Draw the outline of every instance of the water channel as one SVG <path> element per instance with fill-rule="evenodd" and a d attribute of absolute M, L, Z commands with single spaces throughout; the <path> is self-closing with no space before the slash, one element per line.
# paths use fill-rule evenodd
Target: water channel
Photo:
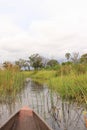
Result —
<path fill-rule="evenodd" d="M 48 88 L 46 84 L 44 84 L 42 85 L 32 81 L 33 80 L 29 80 L 24 88 L 16 97 L 17 98 L 12 101 L 11 100 L 10 95 L 9 98 L 4 100 L 1 102 L 0 103 L 0 125 L 2 125 L 11 115 L 17 111 L 22 107 L 25 106 L 29 106 L 31 108 L 41 116 L 53 129 L 54 130 L 87 130 L 86 126 L 83 112 L 85 109 L 86 108 L 80 105 L 79 107 L 76 103 L 71 103 L 64 101 L 62 101 L 59 95 L 53 92 L 49 89 Z"/>

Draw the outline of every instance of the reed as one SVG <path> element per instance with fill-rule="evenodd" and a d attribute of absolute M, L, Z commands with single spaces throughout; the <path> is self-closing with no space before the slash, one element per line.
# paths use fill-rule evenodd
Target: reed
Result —
<path fill-rule="evenodd" d="M 38 71 L 35 73 L 32 71 L 29 76 L 29 77 L 33 78 L 33 79 L 38 81 L 41 82 L 41 81 L 47 83 L 49 87 L 50 88 L 54 91 L 58 92 L 64 100 L 65 99 L 70 100 L 74 100 L 81 103 L 84 102 L 87 104 L 87 73 L 83 73 L 78 75 L 75 71 L 70 71 L 70 73 L 66 75 L 60 74 L 62 75 L 57 75 L 57 71 L 48 71 L 44 70 L 42 71 Z"/>
<path fill-rule="evenodd" d="M 49 86 L 51 85 L 53 90 L 57 91 L 61 95 L 63 99 L 73 99 L 77 101 L 81 102 L 85 101 L 83 102 L 87 103 L 87 75 L 78 75 L 80 76 L 72 75 L 68 75 L 70 76 L 65 76 L 53 78 L 50 80 L 50 84 Z"/>
<path fill-rule="evenodd" d="M 0 70 L 0 95 L 1 97 L 5 97 L 6 95 L 15 96 L 18 91 L 20 91 L 20 90 L 23 86 L 24 82 L 24 78 L 25 80 L 23 73 L 22 73 L 18 71 L 11 70 L 5 69 L 7 70 Z"/>

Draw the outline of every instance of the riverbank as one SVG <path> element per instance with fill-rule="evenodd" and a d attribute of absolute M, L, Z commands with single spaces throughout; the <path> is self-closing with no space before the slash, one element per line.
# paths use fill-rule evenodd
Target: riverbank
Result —
<path fill-rule="evenodd" d="M 83 102 L 87 104 L 87 73 L 78 75 L 79 74 L 73 73 L 75 72 L 70 72 L 70 74 L 66 75 L 59 75 L 58 77 L 57 71 L 51 71 L 53 70 L 49 71 L 43 70 L 41 71 L 37 71 L 23 72 L 27 77 L 31 77 L 34 81 L 39 81 L 37 82 L 43 83 L 43 82 L 47 83 L 50 88 L 55 91 L 59 93 L 63 99 L 72 100 L 74 100 L 78 102 L 83 103 Z"/>

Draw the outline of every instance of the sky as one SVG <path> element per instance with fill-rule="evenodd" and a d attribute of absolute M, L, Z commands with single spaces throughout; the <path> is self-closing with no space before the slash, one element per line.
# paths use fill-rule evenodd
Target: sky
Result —
<path fill-rule="evenodd" d="M 64 59 L 65 55 L 65 53 L 70 52 L 70 53 L 77 52 L 81 55 L 85 53 L 87 53 L 87 0 L 0 0 L 0 62 L 7 61 L 12 61 L 17 60 L 20 58 L 27 58 L 32 54 L 38 53 L 41 55 L 46 57 L 46 58 L 50 57 L 51 58 Z"/>

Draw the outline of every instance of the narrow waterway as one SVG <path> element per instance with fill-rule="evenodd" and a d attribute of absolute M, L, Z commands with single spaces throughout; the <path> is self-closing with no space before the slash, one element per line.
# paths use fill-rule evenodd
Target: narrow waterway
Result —
<path fill-rule="evenodd" d="M 84 115 L 83 111 L 84 113 L 85 108 L 83 106 L 79 106 L 75 103 L 71 103 L 62 101 L 58 94 L 54 93 L 50 90 L 48 88 L 46 84 L 41 85 L 37 83 L 30 80 L 26 85 L 24 89 L 16 96 L 16 100 L 15 98 L 12 102 L 10 96 L 6 99 L 1 102 L 0 103 L 0 125 L 1 125 L 14 113 L 22 107 L 24 106 L 28 106 L 38 113 L 41 117 L 43 117 L 48 124 L 54 129 L 52 130 L 87 130 L 85 123 Z"/>

